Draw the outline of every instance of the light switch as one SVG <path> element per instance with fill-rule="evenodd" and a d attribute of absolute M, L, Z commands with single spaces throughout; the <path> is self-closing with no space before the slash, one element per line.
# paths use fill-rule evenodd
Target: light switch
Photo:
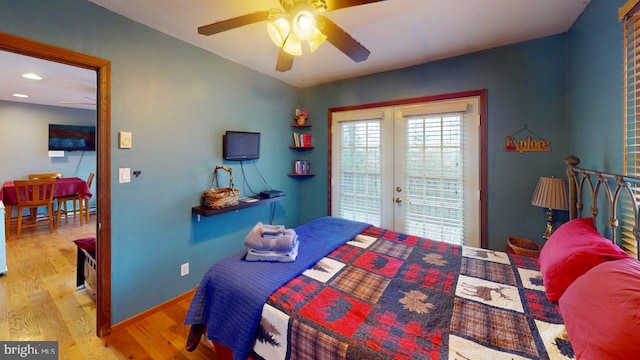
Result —
<path fill-rule="evenodd" d="M 131 181 L 130 174 L 130 168 L 119 168 L 119 183 L 128 183 Z"/>
<path fill-rule="evenodd" d="M 119 147 L 123 149 L 127 149 L 132 148 L 132 133 L 130 132 L 120 131 L 119 134 Z"/>

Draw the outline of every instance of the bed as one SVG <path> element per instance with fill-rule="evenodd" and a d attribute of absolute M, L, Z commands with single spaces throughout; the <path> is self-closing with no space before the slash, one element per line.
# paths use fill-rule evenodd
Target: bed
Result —
<path fill-rule="evenodd" d="M 619 229 L 615 216 L 618 202 L 639 180 L 577 168 L 580 160 L 571 156 L 567 161 L 572 208 L 571 220 L 557 229 L 544 247 L 538 259 L 498 251 L 453 245 L 364 224 L 330 217 L 320 218 L 295 228 L 300 240 L 299 256 L 294 263 L 252 263 L 244 261 L 242 252 L 216 263 L 204 276 L 194 296 L 185 321 L 191 328 L 187 348 L 193 351 L 203 335 L 219 348 L 230 347 L 234 359 L 525 359 L 621 358 L 640 351 L 633 330 L 640 327 L 640 263 L 595 230 L 593 219 L 598 213 L 598 202 L 604 198 L 612 215 L 606 217 L 614 242 Z M 591 216 L 582 217 L 584 197 L 592 201 Z M 637 203 L 630 197 L 636 215 L 634 232 L 637 236 Z M 623 304 L 614 308 L 611 301 L 619 301 Z"/>

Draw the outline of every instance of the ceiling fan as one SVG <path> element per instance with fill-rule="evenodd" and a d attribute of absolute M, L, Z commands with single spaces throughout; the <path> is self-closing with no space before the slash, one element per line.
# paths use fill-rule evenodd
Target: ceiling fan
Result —
<path fill-rule="evenodd" d="M 292 68 L 294 56 L 302 55 L 302 43 L 306 41 L 312 53 L 326 40 L 357 63 L 368 59 L 370 51 L 332 21 L 321 14 L 333 10 L 378 2 L 384 0 L 279 0 L 283 9 L 273 9 L 260 11 L 198 27 L 199 34 L 208 36 L 247 25 L 270 20 L 266 27 L 272 40 L 280 49 L 275 71 L 284 72 Z"/>

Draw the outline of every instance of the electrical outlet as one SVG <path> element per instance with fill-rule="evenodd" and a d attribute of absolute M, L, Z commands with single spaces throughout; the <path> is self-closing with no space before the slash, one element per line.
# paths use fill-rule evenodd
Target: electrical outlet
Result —
<path fill-rule="evenodd" d="M 189 263 L 185 263 L 181 265 L 181 276 L 185 276 L 189 274 Z"/>

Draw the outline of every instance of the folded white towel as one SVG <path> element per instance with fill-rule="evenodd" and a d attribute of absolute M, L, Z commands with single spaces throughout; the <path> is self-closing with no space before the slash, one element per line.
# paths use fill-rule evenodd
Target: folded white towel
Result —
<path fill-rule="evenodd" d="M 294 262 L 297 257 L 298 253 L 299 242 L 297 240 L 297 234 L 296 236 L 296 240 L 292 249 L 288 252 L 267 251 L 263 251 L 254 249 L 248 249 L 245 258 L 246 261 L 261 261 L 284 262 Z"/>
<path fill-rule="evenodd" d="M 284 235 L 284 232 L 282 231 L 274 232 L 262 231 L 261 236 L 264 238 L 270 239 L 272 238 L 276 238 L 280 237 Z"/>
<path fill-rule="evenodd" d="M 292 250 L 297 235 L 293 229 L 284 229 L 284 226 L 280 225 L 272 226 L 274 225 L 264 225 L 260 222 L 258 222 L 246 237 L 244 243 L 247 248 L 252 249 L 266 251 L 288 252 Z M 263 229 L 267 229 L 270 231 L 275 230 L 280 231 L 280 227 L 282 227 L 282 236 L 270 237 L 262 236 Z"/>
<path fill-rule="evenodd" d="M 260 235 L 264 237 L 271 235 L 280 234 L 284 233 L 285 229 L 284 225 L 268 225 L 263 224 L 259 221 L 254 228 L 255 229 L 256 228 L 260 231 Z"/>

